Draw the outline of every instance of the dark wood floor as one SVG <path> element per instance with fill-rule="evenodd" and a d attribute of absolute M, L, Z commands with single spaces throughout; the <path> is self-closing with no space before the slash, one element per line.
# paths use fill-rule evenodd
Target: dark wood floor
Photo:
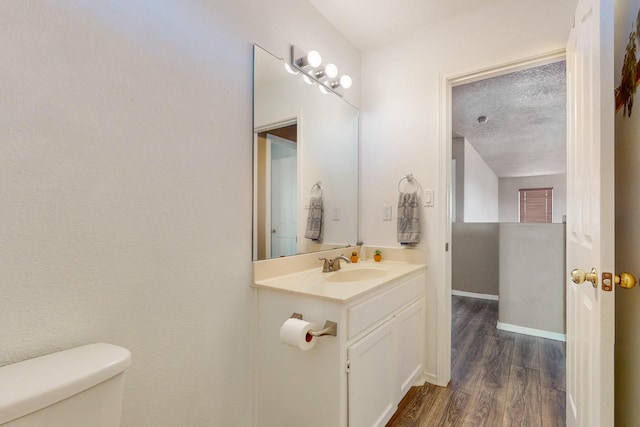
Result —
<path fill-rule="evenodd" d="M 489 427 L 512 426 L 565 426 L 565 344 L 562 342 L 497 330 L 498 302 L 454 296 L 452 314 L 452 380 L 447 388 L 426 384 L 421 387 L 413 387 L 403 400 L 387 427 L 448 426 L 485 426 Z"/>

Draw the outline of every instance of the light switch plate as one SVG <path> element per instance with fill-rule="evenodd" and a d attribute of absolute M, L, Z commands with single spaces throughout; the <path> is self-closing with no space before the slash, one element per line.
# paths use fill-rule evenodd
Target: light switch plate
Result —
<path fill-rule="evenodd" d="M 341 217 L 341 211 L 340 206 L 334 205 L 332 208 L 332 220 L 335 221 L 339 221 Z"/>
<path fill-rule="evenodd" d="M 426 207 L 433 207 L 434 205 L 434 193 L 433 189 L 425 189 L 423 193 L 423 206 Z"/>
<path fill-rule="evenodd" d="M 383 221 L 391 221 L 392 219 L 392 205 L 390 204 L 386 204 L 384 205 L 383 216 Z"/>

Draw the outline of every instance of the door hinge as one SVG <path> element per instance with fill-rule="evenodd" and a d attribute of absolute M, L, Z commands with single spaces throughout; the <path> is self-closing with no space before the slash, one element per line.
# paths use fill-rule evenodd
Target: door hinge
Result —
<path fill-rule="evenodd" d="M 350 373 L 350 360 L 347 360 L 346 363 L 345 367 L 345 371 L 347 374 Z"/>
<path fill-rule="evenodd" d="M 445 251 L 448 252 L 449 250 L 449 242 L 446 242 L 445 245 Z"/>

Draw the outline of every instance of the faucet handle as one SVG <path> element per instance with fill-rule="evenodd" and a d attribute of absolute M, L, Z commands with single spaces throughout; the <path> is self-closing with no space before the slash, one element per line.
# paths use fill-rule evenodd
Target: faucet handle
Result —
<path fill-rule="evenodd" d="M 329 259 L 322 257 L 318 259 L 324 261 L 323 268 L 322 272 L 331 272 L 331 264 Z"/>

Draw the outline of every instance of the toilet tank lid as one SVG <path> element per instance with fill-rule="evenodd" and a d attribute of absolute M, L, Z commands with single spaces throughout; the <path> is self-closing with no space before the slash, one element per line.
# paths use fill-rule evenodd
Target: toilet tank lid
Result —
<path fill-rule="evenodd" d="M 109 379 L 124 371 L 131 363 L 131 354 L 126 348 L 106 343 L 94 343 L 42 356 L 5 366 L 0 367 L 0 425 L 63 400 Z"/>

